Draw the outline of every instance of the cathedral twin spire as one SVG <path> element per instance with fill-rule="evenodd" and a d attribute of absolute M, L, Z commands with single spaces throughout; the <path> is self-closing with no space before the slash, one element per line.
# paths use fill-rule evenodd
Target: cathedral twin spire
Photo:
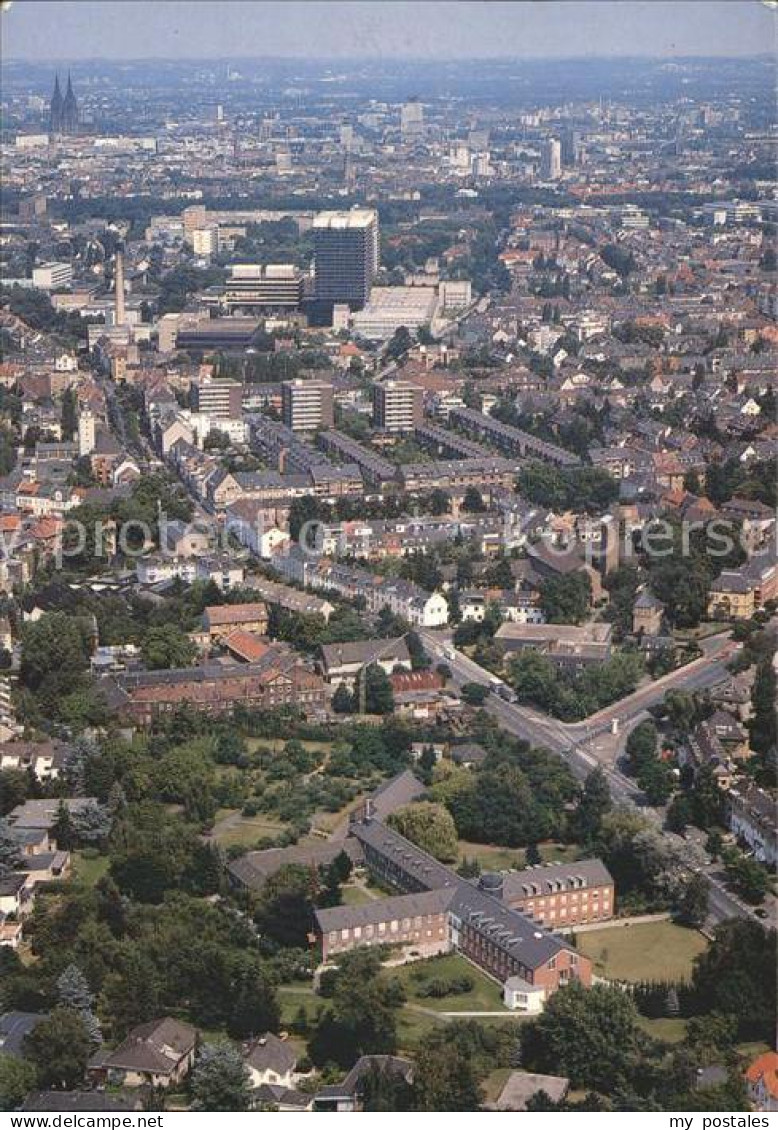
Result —
<path fill-rule="evenodd" d="M 73 90 L 71 76 L 68 72 L 67 90 L 63 98 L 61 90 L 58 73 L 56 76 L 54 89 L 50 105 L 50 130 L 51 134 L 67 135 L 73 135 L 78 133 L 79 119 L 78 103 Z"/>

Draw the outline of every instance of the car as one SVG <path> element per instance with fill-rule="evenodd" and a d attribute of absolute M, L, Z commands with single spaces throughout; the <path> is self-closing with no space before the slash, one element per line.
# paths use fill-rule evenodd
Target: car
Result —
<path fill-rule="evenodd" d="M 761 919 L 766 919 L 768 916 L 768 912 L 765 908 L 761 907 L 757 907 L 754 911 L 755 916 Z"/>

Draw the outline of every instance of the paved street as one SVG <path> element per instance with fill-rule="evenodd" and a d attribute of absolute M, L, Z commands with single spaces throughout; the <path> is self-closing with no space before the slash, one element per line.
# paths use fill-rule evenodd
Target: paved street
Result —
<path fill-rule="evenodd" d="M 595 766 L 600 765 L 607 778 L 613 800 L 618 804 L 638 806 L 642 814 L 659 828 L 664 826 L 664 813 L 647 805 L 636 783 L 617 768 L 626 735 L 652 705 L 659 703 L 670 688 L 691 690 L 713 685 L 726 676 L 726 663 L 735 649 L 727 634 L 708 638 L 701 646 L 705 654 L 700 659 L 643 687 L 616 703 L 580 722 L 565 723 L 527 707 L 509 703 L 495 694 L 489 695 L 484 706 L 505 730 L 536 745 L 549 749 L 563 757 L 576 777 L 582 781 Z M 458 687 L 470 681 L 488 685 L 494 676 L 451 645 L 450 632 L 420 630 L 420 635 L 428 652 L 436 662 L 445 662 L 452 671 L 452 682 Z M 708 864 L 703 869 L 709 882 L 709 927 L 730 917 L 754 917 L 754 911 L 725 888 L 719 865 Z M 611 733 L 614 720 L 618 722 L 618 734 Z"/>

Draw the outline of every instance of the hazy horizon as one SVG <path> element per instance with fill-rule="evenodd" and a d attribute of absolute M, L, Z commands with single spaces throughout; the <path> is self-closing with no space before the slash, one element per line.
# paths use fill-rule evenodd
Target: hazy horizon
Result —
<path fill-rule="evenodd" d="M 505 0 L 478 3 L 473 0 L 385 0 L 378 2 L 335 0 L 224 0 L 217 4 L 194 0 L 133 0 L 129 4 L 110 0 L 14 0 L 2 15 L 5 62 L 191 62 L 281 59 L 338 62 L 389 58 L 413 61 L 545 60 L 758 58 L 775 53 L 776 13 L 761 0 Z M 248 41 L 256 41 L 258 50 L 246 50 Z"/>

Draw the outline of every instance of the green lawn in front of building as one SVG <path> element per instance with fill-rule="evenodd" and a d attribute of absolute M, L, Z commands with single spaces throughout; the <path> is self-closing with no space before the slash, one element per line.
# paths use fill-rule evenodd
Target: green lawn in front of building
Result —
<path fill-rule="evenodd" d="M 434 1012 L 507 1012 L 503 1004 L 501 987 L 459 954 L 448 954 L 413 962 L 387 970 L 389 974 L 398 978 L 405 988 L 409 1003 Z M 424 983 L 434 980 L 447 980 L 466 976 L 473 982 L 473 988 L 466 993 L 435 997 L 422 996 L 419 991 Z"/>
<path fill-rule="evenodd" d="M 577 935 L 578 950 L 593 960 L 595 973 L 603 977 L 632 982 L 662 980 L 684 981 L 691 977 L 693 959 L 707 948 L 707 942 L 699 932 L 674 924 L 668 920 L 628 926 L 619 926 L 588 932 L 582 932 Z"/>

